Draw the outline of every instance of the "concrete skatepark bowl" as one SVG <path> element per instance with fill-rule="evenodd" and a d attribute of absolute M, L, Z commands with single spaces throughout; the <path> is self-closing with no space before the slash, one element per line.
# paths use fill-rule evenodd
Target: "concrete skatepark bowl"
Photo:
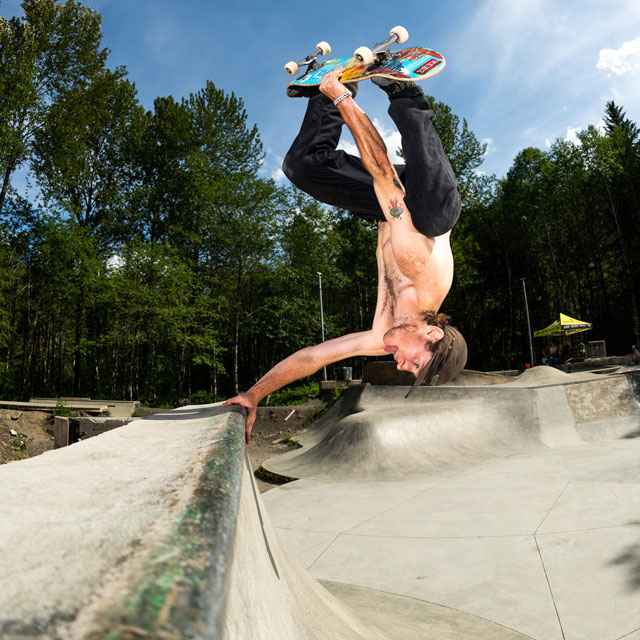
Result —
<path fill-rule="evenodd" d="M 633 393 L 635 375 L 566 374 L 548 367 L 536 367 L 504 384 L 424 388 L 405 401 L 405 388 L 388 386 L 351 388 L 316 427 L 300 438 L 302 448 L 264 463 L 273 472 L 301 479 L 264 494 L 265 505 L 280 538 L 304 568 L 370 622 L 376 622 L 393 638 L 394 628 L 384 616 L 389 608 L 415 628 L 394 637 L 435 638 L 533 638 L 537 640 L 640 640 L 640 411 Z"/>
<path fill-rule="evenodd" d="M 300 440 L 304 447 L 264 463 L 268 471 L 300 479 L 259 496 L 243 449 L 243 416 L 215 405 L 187 407 L 134 422 L 91 439 L 31 459 L 0 466 L 0 590 L 0 638 L 130 639 L 137 638 L 224 638 L 228 640 L 439 639 L 640 640 L 640 409 L 634 394 L 639 375 L 621 370 L 614 374 L 567 374 L 540 366 L 512 379 L 465 373 L 454 385 L 420 389 L 405 402 L 406 387 L 385 385 L 352 387 Z"/>

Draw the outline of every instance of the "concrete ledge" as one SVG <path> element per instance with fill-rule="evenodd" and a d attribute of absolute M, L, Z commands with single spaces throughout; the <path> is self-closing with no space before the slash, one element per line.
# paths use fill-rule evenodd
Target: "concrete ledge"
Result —
<path fill-rule="evenodd" d="M 90 417 L 89 417 L 82 417 L 78 418 L 69 418 L 70 425 L 75 429 L 78 438 L 88 438 L 96 436 L 106 432 L 123 426 L 132 422 L 135 418 Z"/>
<path fill-rule="evenodd" d="M 5 640 L 16 638 L 63 638 L 219 637 L 222 631 L 240 494 L 244 451 L 243 415 L 235 411 L 209 405 L 180 409 L 135 422 L 86 441 L 33 458 L 0 466 L 0 545 L 5 551 L 0 569 L 0 636 Z"/>
<path fill-rule="evenodd" d="M 72 397 L 48 398 L 35 397 L 30 399 L 28 404 L 48 408 L 55 408 L 60 405 L 77 410 L 106 412 L 110 417 L 117 418 L 130 418 L 136 409 L 137 401 L 108 400 L 104 399 L 93 400 L 89 398 L 76 398 Z"/>
<path fill-rule="evenodd" d="M 382 631 L 359 618 L 347 607 L 309 575 L 280 543 L 267 514 L 261 496 L 256 489 L 247 460 L 242 480 L 241 500 L 236 535 L 233 566 L 231 572 L 224 640 L 386 640 L 404 637 L 396 635 L 387 636 Z M 204 634 L 198 637 L 215 638 L 219 636 Z"/>

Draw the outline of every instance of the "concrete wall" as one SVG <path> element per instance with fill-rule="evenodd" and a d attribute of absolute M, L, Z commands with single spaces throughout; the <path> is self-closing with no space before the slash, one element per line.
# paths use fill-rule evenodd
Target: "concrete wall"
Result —
<path fill-rule="evenodd" d="M 68 447 L 0 467 L 0 608 L 0 637 L 7 640 L 15 638 L 104 638 L 149 637 L 146 633 L 163 633 L 170 637 L 221 637 L 240 495 L 244 451 L 242 414 L 213 406 L 187 407 L 141 420 Z"/>

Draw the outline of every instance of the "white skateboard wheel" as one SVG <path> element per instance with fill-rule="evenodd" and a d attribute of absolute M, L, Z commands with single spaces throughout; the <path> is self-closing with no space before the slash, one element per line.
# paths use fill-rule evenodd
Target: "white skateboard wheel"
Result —
<path fill-rule="evenodd" d="M 402 26 L 396 26 L 390 30 L 390 36 L 396 36 L 398 43 L 403 43 L 408 40 L 409 35 L 407 29 Z"/>
<path fill-rule="evenodd" d="M 362 46 L 355 50 L 354 56 L 358 62 L 365 64 L 369 64 L 373 63 L 374 59 L 374 55 L 370 49 L 366 46 Z"/>
<path fill-rule="evenodd" d="M 320 50 L 322 56 L 323 55 L 329 55 L 331 52 L 331 46 L 325 41 L 320 41 L 316 46 L 316 48 Z"/>
<path fill-rule="evenodd" d="M 299 67 L 297 63 L 293 61 L 289 61 L 284 67 L 285 70 L 288 75 L 292 76 L 297 75 L 299 71 Z"/>

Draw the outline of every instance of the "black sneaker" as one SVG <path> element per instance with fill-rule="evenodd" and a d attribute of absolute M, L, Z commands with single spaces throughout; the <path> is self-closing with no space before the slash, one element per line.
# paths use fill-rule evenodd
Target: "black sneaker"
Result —
<path fill-rule="evenodd" d="M 418 86 L 412 81 L 399 81 L 394 79 L 382 77 L 376 77 L 371 79 L 373 83 L 385 91 L 390 98 L 395 97 L 406 89 Z"/>

